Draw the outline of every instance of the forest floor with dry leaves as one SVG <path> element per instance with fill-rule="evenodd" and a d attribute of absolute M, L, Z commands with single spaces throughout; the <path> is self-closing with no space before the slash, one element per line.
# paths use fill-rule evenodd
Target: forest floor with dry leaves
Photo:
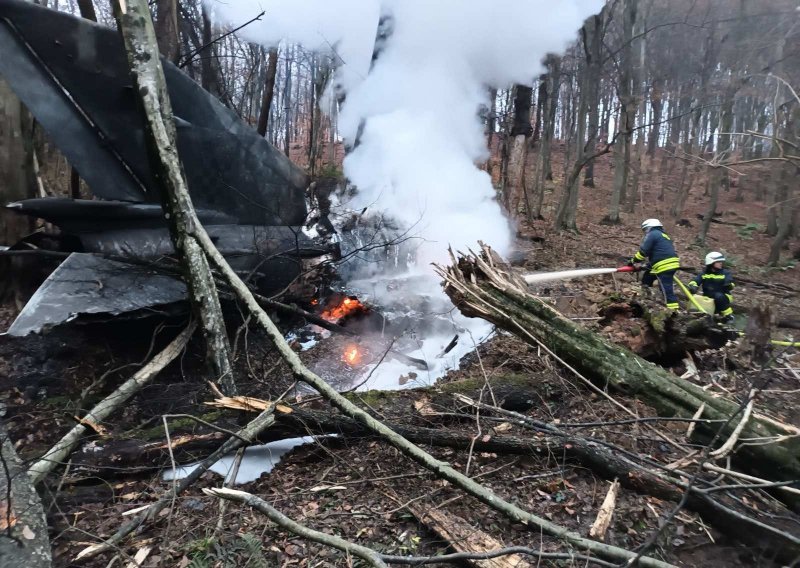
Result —
<path fill-rule="evenodd" d="M 391 554 L 433 555 L 451 548 L 408 510 L 411 504 L 457 516 L 507 545 L 523 545 L 546 550 L 564 550 L 557 541 L 513 523 L 399 455 L 395 449 L 375 438 L 324 438 L 288 453 L 272 472 L 240 488 L 260 496 L 294 520 Z M 175 332 L 166 328 L 151 342 L 155 330 L 151 322 L 123 323 L 94 328 L 67 328 L 29 339 L 0 338 L 0 399 L 5 419 L 21 457 L 30 459 L 44 451 L 96 400 L 130 375 Z M 152 548 L 141 566 L 283 566 L 315 567 L 352 565 L 341 553 L 290 535 L 246 507 L 229 503 L 222 511 L 218 500 L 202 494 L 201 488 L 221 485 L 221 477 L 208 472 L 151 526 L 123 547 L 128 556 L 148 546 Z M 662 181 L 658 176 L 644 176 L 641 201 L 654 204 L 625 215 L 623 225 L 601 225 L 613 175 L 608 156 L 597 163 L 596 189 L 582 188 L 578 234 L 552 232 L 543 220 L 519 226 L 516 264 L 527 272 L 616 265 L 636 251 L 641 235 L 638 225 L 643 217 L 661 217 L 675 241 L 684 266 L 700 266 L 705 250 L 692 246 L 705 205 L 701 186 L 690 196 L 682 226 L 667 220 L 671 193 L 663 203 L 655 199 Z M 524 508 L 586 536 L 610 483 L 559 455 L 511 455 L 427 447 L 432 454 Z M 125 512 L 148 504 L 170 487 L 157 472 L 138 473 L 110 467 L 100 475 L 71 468 L 50 480 L 44 493 L 56 566 L 108 567 L 111 555 L 79 563 L 71 561 L 79 550 L 114 532 L 126 519 Z M 490 384 L 496 376 L 520 375 L 536 385 L 536 395 L 525 414 L 555 424 L 620 421 L 630 415 L 585 388 L 542 352 L 501 331 L 465 358 L 441 383 L 470 378 Z M 788 259 L 780 269 L 764 267 L 770 240 L 755 225 L 764 225 L 764 204 L 733 202 L 734 190 L 720 195 L 720 219 L 737 225 L 712 224 L 708 244 L 725 252 L 734 273 L 754 282 L 737 285 L 734 302 L 748 307 L 767 302 L 779 316 L 796 318 L 800 312 L 797 271 Z M 202 344 L 194 340 L 182 357 L 163 372 L 99 432 L 89 437 L 91 443 L 161 426 L 162 414 L 201 413 L 212 396 L 203 380 Z M 771 557 L 727 538 L 695 514 L 684 509 L 662 534 L 650 553 L 681 566 L 776 566 Z M 624 344 L 635 335 L 636 322 L 622 321 L 600 326 L 596 305 L 612 294 L 635 298 L 639 287 L 631 275 L 552 283 L 541 290 L 563 314 Z M 265 399 L 277 397 L 293 384 L 287 368 L 258 332 L 241 332 L 235 339 L 241 393 Z M 419 414 L 420 395 L 410 391 L 388 398 L 363 394 L 361 402 L 380 419 L 450 429 L 478 438 L 497 435 L 531 435 L 514 425 L 483 422 L 477 417 L 443 419 Z M 645 541 L 675 504 L 621 489 L 606 542 L 631 550 Z M 757 400 L 758 409 L 800 427 L 800 378 L 785 370 L 800 367 L 797 350 L 780 350 L 769 387 Z M 749 391 L 751 374 L 727 372 L 726 348 L 696 355 L 698 374 L 690 379 L 712 392 L 741 398 Z M 681 456 L 644 426 L 587 427 L 583 432 L 668 464 Z M 614 395 L 618 403 L 644 417 L 654 412 L 636 400 Z M 686 424 L 672 424 L 662 427 L 672 438 L 685 440 Z M 8 304 L 0 309 L 0 327 L 7 328 L 17 309 Z M 300 355 L 311 363 L 335 355 L 338 344 L 322 355 L 311 350 Z M 748 200 L 759 179 L 755 175 L 737 180 L 748 185 Z M 543 561 L 540 566 L 583 566 L 581 562 Z M 224 423 L 233 427 L 247 418 L 230 414 Z M 438 412 L 462 412 L 456 403 Z M 768 497 L 753 506 L 769 509 Z M 797 518 L 787 524 L 800 534 Z M 563 166 L 556 160 L 556 183 Z M 676 374 L 686 371 L 676 360 Z"/>

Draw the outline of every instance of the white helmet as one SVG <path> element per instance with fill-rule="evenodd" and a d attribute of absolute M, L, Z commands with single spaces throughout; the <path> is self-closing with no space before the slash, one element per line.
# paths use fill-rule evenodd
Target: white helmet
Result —
<path fill-rule="evenodd" d="M 659 227 L 663 227 L 662 223 L 658 219 L 650 218 L 642 222 L 641 226 L 642 230 L 646 231 L 653 228 Z"/>
<path fill-rule="evenodd" d="M 722 253 L 714 251 L 709 253 L 705 257 L 705 266 L 711 265 L 717 262 L 723 262 L 726 260 L 725 257 Z"/>

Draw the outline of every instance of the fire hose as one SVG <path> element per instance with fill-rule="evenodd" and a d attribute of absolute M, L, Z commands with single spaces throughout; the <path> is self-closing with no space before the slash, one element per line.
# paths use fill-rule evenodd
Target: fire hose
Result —
<path fill-rule="evenodd" d="M 554 280 L 564 280 L 579 277 L 618 273 L 636 273 L 645 269 L 641 264 L 634 264 L 615 268 L 593 268 L 581 269 L 524 275 L 523 278 L 528 284 L 541 283 Z M 700 313 L 707 315 L 713 315 L 699 303 L 689 289 L 684 285 L 680 279 L 674 276 L 674 280 L 685 296 Z M 791 347 L 800 348 L 800 342 L 776 340 L 770 340 L 771 344 L 779 346 Z"/>

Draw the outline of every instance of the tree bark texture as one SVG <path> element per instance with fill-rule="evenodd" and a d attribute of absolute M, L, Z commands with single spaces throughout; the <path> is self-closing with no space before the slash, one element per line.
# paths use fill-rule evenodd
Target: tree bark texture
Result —
<path fill-rule="evenodd" d="M 93 0 L 77 0 L 79 10 L 81 17 L 92 21 L 97 22 L 97 18 L 96 13 L 94 6 Z"/>
<path fill-rule="evenodd" d="M 731 133 L 733 126 L 733 103 L 737 88 L 733 87 L 726 90 L 721 110 L 721 118 L 720 122 L 721 130 L 718 143 L 717 153 L 719 161 L 727 161 L 731 152 Z M 718 202 L 720 186 L 723 184 L 725 172 L 722 168 L 715 168 L 710 174 L 709 180 L 710 188 L 709 204 L 697 240 L 698 244 L 704 245 L 712 221 L 716 213 Z"/>
<path fill-rule="evenodd" d="M 620 223 L 620 205 L 624 203 L 628 190 L 628 177 L 630 168 L 631 142 L 637 108 L 635 89 L 639 86 L 634 83 L 633 56 L 631 46 L 637 11 L 636 0 L 624 0 L 622 25 L 623 31 L 623 43 L 620 52 L 620 73 L 619 90 L 620 108 L 618 124 L 618 135 L 614 149 L 614 182 L 610 207 L 606 220 L 611 223 Z"/>
<path fill-rule="evenodd" d="M 214 380 L 219 381 L 226 394 L 234 394 L 236 390 L 230 360 L 230 348 L 216 288 L 207 259 L 196 239 L 195 232 L 202 228 L 194 210 L 177 150 L 174 120 L 158 51 L 154 28 L 146 0 L 131 0 L 117 3 L 115 9 L 118 24 L 124 41 L 130 67 L 140 98 L 147 147 L 153 170 L 163 189 L 164 201 L 162 205 L 167 218 L 173 243 L 181 261 L 191 300 L 205 337 L 208 357 L 214 374 Z"/>
<path fill-rule="evenodd" d="M 200 59 L 201 69 L 201 86 L 212 94 L 217 97 L 225 103 L 221 81 L 219 63 L 216 45 L 210 45 L 212 41 L 212 24 L 204 5 L 201 10 L 202 26 L 201 41 L 204 46 L 208 45 L 201 55 Z"/>
<path fill-rule="evenodd" d="M 180 56 L 180 46 L 178 20 L 178 8 L 177 4 L 179 0 L 157 0 L 156 7 L 156 36 L 161 54 L 170 62 L 177 64 Z"/>
<path fill-rule="evenodd" d="M 530 220 L 541 218 L 542 209 L 547 181 L 552 180 L 551 149 L 554 133 L 558 100 L 558 93 L 560 82 L 560 59 L 556 56 L 549 56 L 544 63 L 548 71 L 545 78 L 542 82 L 542 89 L 540 90 L 539 105 L 543 105 L 544 125 L 543 132 L 537 158 L 535 185 L 533 191 L 531 211 L 527 212 Z"/>
<path fill-rule="evenodd" d="M 588 99 L 588 111 L 587 154 L 593 154 L 598 140 L 599 128 L 600 86 L 602 64 L 601 53 L 603 38 L 603 15 L 602 14 L 590 17 L 591 24 L 585 24 L 582 30 L 586 66 L 585 70 L 586 78 L 585 86 L 587 91 L 586 95 Z M 583 185 L 587 187 L 595 187 L 594 178 L 594 160 L 590 158 L 585 167 Z"/>
<path fill-rule="evenodd" d="M 512 127 L 510 134 L 512 140 L 504 186 L 504 199 L 507 211 L 513 216 L 519 213 L 523 198 L 527 196 L 525 185 L 525 171 L 527 159 L 528 142 L 532 133 L 531 116 L 532 87 L 518 84 L 515 88 L 514 105 L 514 115 Z"/>
<path fill-rule="evenodd" d="M 586 134 L 587 130 L 586 119 L 591 89 L 588 84 L 588 75 L 583 72 L 580 91 L 578 107 L 575 117 L 577 124 L 574 145 L 576 152 L 570 171 L 565 180 L 564 187 L 556 212 L 554 226 L 555 230 L 566 230 L 577 231 L 577 225 L 576 221 L 580 186 L 580 174 L 586 162 L 587 145 Z M 584 36 L 584 43 L 590 42 L 590 38 L 594 31 L 594 18 L 588 18 L 582 29 Z"/>
<path fill-rule="evenodd" d="M 0 76 L 0 181 L 0 201 L 4 205 L 11 202 L 27 199 L 35 196 L 32 169 L 32 157 L 33 147 L 30 115 L 5 81 Z M 2 207 L 0 211 L 0 244 L 11 245 L 34 229 L 30 217 L 14 214 Z"/>
<path fill-rule="evenodd" d="M 270 113 L 274 97 L 275 83 L 277 71 L 278 53 L 277 47 L 269 50 L 264 90 L 263 91 L 257 127 L 257 132 L 262 136 L 266 136 Z"/>

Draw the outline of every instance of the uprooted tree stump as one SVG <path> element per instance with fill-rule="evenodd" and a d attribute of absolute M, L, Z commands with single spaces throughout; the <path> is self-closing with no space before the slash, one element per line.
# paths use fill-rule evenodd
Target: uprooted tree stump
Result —
<path fill-rule="evenodd" d="M 800 440 L 795 429 L 754 413 L 739 429 L 744 406 L 727 398 L 717 397 L 651 363 L 625 348 L 610 343 L 597 334 L 574 323 L 528 291 L 527 286 L 497 254 L 484 244 L 481 254 L 463 255 L 447 267 L 437 266 L 445 291 L 457 307 L 467 316 L 483 318 L 516 335 L 530 344 L 543 346 L 563 362 L 601 388 L 609 388 L 640 399 L 657 410 L 661 416 L 692 417 L 703 404 L 703 418 L 725 421 L 724 425 L 699 425 L 693 434 L 699 442 L 707 442 L 716 437 L 719 443 L 725 442 L 736 432 L 742 438 L 756 438 L 770 442 L 763 445 L 739 445 L 733 457 L 740 459 L 742 468 L 759 475 L 765 475 L 785 481 L 800 479 Z"/>
<path fill-rule="evenodd" d="M 686 357 L 686 353 L 690 353 L 723 347 L 727 342 L 738 337 L 737 332 L 717 325 L 711 317 L 703 314 L 684 313 L 666 309 L 662 303 L 651 300 L 639 300 L 616 301 L 601 305 L 598 314 L 602 319 L 598 323 L 614 333 L 614 342 L 625 346 L 638 355 L 652 361 L 678 361 Z"/>

